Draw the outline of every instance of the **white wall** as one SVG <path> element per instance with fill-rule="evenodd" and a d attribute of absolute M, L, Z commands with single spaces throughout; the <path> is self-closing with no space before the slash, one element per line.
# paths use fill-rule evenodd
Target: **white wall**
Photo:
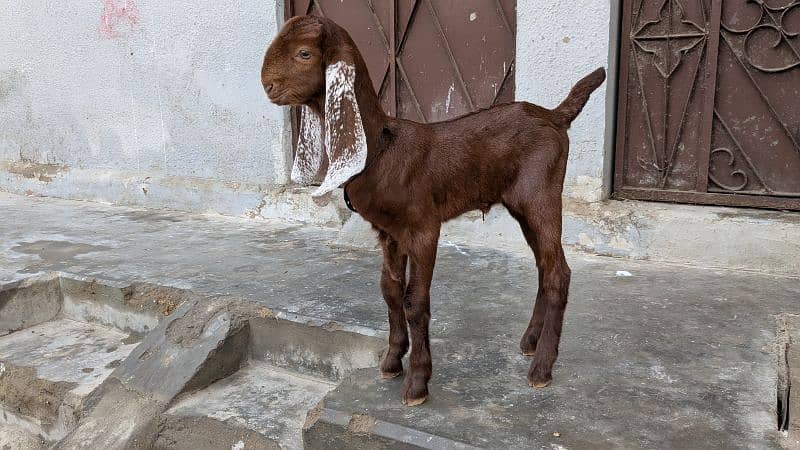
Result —
<path fill-rule="evenodd" d="M 517 59 L 516 98 L 551 108 L 560 103 L 577 80 L 600 66 L 609 68 L 609 81 L 594 93 L 587 106 L 570 131 L 571 145 L 565 188 L 565 195 L 584 201 L 598 201 L 603 197 L 604 182 L 610 173 L 607 168 L 611 163 L 607 149 L 607 133 L 613 132 L 613 126 L 607 127 L 607 89 L 616 82 L 614 61 L 609 61 L 612 23 L 616 23 L 616 17 L 612 18 L 612 0 L 576 0 L 568 2 L 561 1 L 517 0 Z"/>
<path fill-rule="evenodd" d="M 235 190 L 230 182 L 270 185 L 286 182 L 287 134 L 285 111 L 267 103 L 258 78 L 264 51 L 283 17 L 283 2 L 242 0 L 234 1 L 198 0 L 96 0 L 88 1 L 0 0 L 0 159 L 8 170 L 0 178 L 0 188 L 68 197 L 99 199 L 123 203 L 150 203 L 184 209 L 200 199 L 191 198 L 193 188 Z M 49 171 L 49 182 L 41 182 L 38 171 Z M 55 165 L 43 168 L 36 163 Z"/>
<path fill-rule="evenodd" d="M 259 70 L 263 51 L 282 23 L 283 2 L 242 0 L 227 3 L 210 0 L 102 0 L 83 2 L 58 2 L 46 0 L 0 0 L 0 103 L 0 189 L 61 197 L 237 214 L 263 215 L 264 197 L 272 197 L 270 211 L 287 210 L 277 204 L 290 197 L 281 191 L 290 163 L 290 130 L 286 110 L 268 104 L 260 87 Z M 550 107 L 557 105 L 577 80 L 599 66 L 609 67 L 609 32 L 613 7 L 606 1 L 548 2 L 517 0 L 517 98 Z M 570 132 L 572 143 L 565 194 L 587 202 L 601 199 L 610 161 L 606 148 L 606 84 L 594 96 Z M 315 221 L 320 218 L 314 208 L 294 207 L 293 217 Z M 329 211 L 321 213 L 327 223 L 333 217 Z"/>

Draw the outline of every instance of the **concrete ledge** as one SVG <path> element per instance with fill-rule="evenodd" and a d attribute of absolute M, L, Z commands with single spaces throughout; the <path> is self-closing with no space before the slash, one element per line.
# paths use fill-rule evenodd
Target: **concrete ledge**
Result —
<path fill-rule="evenodd" d="M 596 203 L 582 203 L 565 198 L 563 221 L 563 242 L 570 250 L 597 255 L 678 263 L 710 268 L 728 268 L 791 275 L 800 274 L 800 213 L 630 201 L 607 201 Z M 495 207 L 484 217 L 478 212 L 469 213 L 444 225 L 440 244 L 459 250 L 461 245 L 493 248 L 523 256 L 532 256 L 517 223 L 503 207 Z M 371 248 L 377 244 L 369 227 L 360 217 L 354 215 L 343 226 L 338 242 L 342 245 Z"/>
<path fill-rule="evenodd" d="M 563 222 L 563 241 L 571 250 L 598 255 L 678 263 L 710 268 L 725 268 L 793 275 L 800 273 L 800 213 L 775 211 L 628 201 L 607 201 L 596 203 L 582 203 L 565 199 Z M 480 214 L 470 214 L 445 225 L 442 235 L 443 243 L 451 245 L 466 244 L 491 247 L 527 256 L 531 255 L 517 224 L 503 208 L 495 208 L 488 214 L 484 223 Z M 354 225 L 346 224 L 345 230 Z"/>
<path fill-rule="evenodd" d="M 20 195 L 39 196 L 154 208 L 255 218 L 287 220 L 323 226 L 340 226 L 350 215 L 340 195 L 334 195 L 334 201 L 322 208 L 315 205 L 309 196 L 310 189 L 264 184 L 222 181 L 197 177 L 183 177 L 148 173 L 95 169 L 80 169 L 56 165 L 0 161 L 0 190 Z"/>
<path fill-rule="evenodd" d="M 360 448 L 425 449 L 475 449 L 479 448 L 443 437 L 400 425 L 380 420 L 365 414 L 348 413 L 326 408 L 324 400 L 309 412 L 303 430 L 303 441 L 305 448 L 314 449 L 325 449 L 338 448 L 347 449 Z"/>
<path fill-rule="evenodd" d="M 571 197 L 564 197 L 563 242 L 573 250 L 598 255 L 679 263 L 703 267 L 728 268 L 784 274 L 800 274 L 800 212 L 790 212 L 630 201 L 583 202 Z M 137 206 L 273 220 L 291 221 L 341 229 L 339 245 L 372 248 L 377 244 L 370 226 L 346 208 L 340 192 L 334 193 L 332 202 L 323 208 L 315 205 L 307 188 L 228 182 L 193 177 L 147 176 L 143 173 L 77 169 L 61 166 L 28 163 L 0 162 L 0 189 L 17 194 L 45 196 Z M 496 207 L 487 215 L 473 211 L 444 225 L 441 243 L 451 246 L 467 245 L 487 247 L 527 256 L 531 254 L 516 223 L 502 207 Z"/>

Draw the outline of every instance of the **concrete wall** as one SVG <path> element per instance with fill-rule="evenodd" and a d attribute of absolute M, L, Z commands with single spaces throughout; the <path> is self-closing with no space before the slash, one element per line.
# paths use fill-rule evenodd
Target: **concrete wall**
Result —
<path fill-rule="evenodd" d="M 603 180 L 612 162 L 607 147 L 607 134 L 613 134 L 613 123 L 607 124 L 607 93 L 616 86 L 615 53 L 610 54 L 610 48 L 616 48 L 616 16 L 611 17 L 616 8 L 617 0 L 577 0 L 570 2 L 544 2 L 533 0 L 519 0 L 517 8 L 517 77 L 516 98 L 551 108 L 557 106 L 564 98 L 576 81 L 598 67 L 609 68 L 610 81 L 596 91 L 570 131 L 571 147 L 564 193 L 569 197 L 590 202 L 601 200 L 607 194 L 610 183 Z"/>
<path fill-rule="evenodd" d="M 265 46 L 276 32 L 284 11 L 282 1 L 249 1 L 221 2 L 213 0 L 100 0 L 73 2 L 42 0 L 0 0 L 0 159 L 3 163 L 0 186 L 8 190 L 122 203 L 232 212 L 259 199 L 235 199 L 243 184 L 255 192 L 287 180 L 287 132 L 285 111 L 268 104 L 260 86 L 259 71 Z M 212 198 L 204 208 L 202 191 Z M 214 208 L 214 194 L 224 203 Z"/>
<path fill-rule="evenodd" d="M 257 78 L 264 47 L 278 29 L 283 16 L 283 2 L 241 0 L 234 4 L 204 0 L 161 2 L 150 0 L 102 0 L 86 2 L 22 1 L 0 0 L 0 17 L 4 26 L 0 33 L 0 188 L 14 192 L 240 215 L 264 215 L 262 199 L 297 218 L 326 223 L 330 214 L 305 209 L 303 200 L 293 200 L 281 209 L 278 203 L 291 197 L 280 193 L 290 164 L 290 129 L 285 110 L 267 104 Z M 607 66 L 610 4 L 585 0 L 566 9 L 556 1 L 546 5 L 530 0 L 518 1 L 517 98 L 549 106 L 556 105 L 580 77 L 599 66 Z M 572 132 L 573 145 L 566 189 L 568 196 L 593 202 L 602 198 L 605 129 L 604 86 L 593 98 Z"/>

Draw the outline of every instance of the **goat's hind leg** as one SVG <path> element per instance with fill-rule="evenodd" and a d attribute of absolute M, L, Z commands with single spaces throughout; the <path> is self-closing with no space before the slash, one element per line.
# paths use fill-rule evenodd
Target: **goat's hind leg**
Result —
<path fill-rule="evenodd" d="M 561 213 L 559 193 L 546 208 L 533 205 L 517 208 L 507 206 L 515 218 L 519 221 L 525 237 L 535 254 L 538 269 L 539 287 L 532 317 L 520 343 L 523 353 L 534 356 L 528 375 L 529 384 L 534 387 L 546 387 L 552 380 L 552 368 L 558 356 L 564 313 L 566 309 L 571 272 L 565 259 L 561 242 Z"/>
<path fill-rule="evenodd" d="M 403 303 L 405 297 L 407 256 L 401 253 L 397 242 L 386 233 L 380 232 L 379 239 L 383 249 L 384 257 L 381 279 L 381 291 L 388 308 L 389 328 L 389 347 L 380 364 L 380 374 L 383 379 L 395 378 L 403 372 L 402 360 L 409 347 L 409 340 L 406 320 Z"/>
<path fill-rule="evenodd" d="M 532 315 L 528 325 L 520 340 L 520 347 L 521 353 L 525 356 L 534 356 L 544 323 L 547 307 L 542 285 L 543 287 L 541 272 L 539 272 L 538 291 L 534 302 L 534 306 Z M 526 236 L 533 233 L 529 231 L 522 231 Z"/>
<path fill-rule="evenodd" d="M 525 356 L 534 356 L 543 325 L 546 311 L 546 302 L 543 298 L 543 285 L 541 277 L 542 273 L 539 270 L 538 291 L 534 303 L 533 313 L 527 327 L 520 340 L 520 347 L 521 353 Z M 536 246 L 536 240 L 532 230 L 528 225 L 527 219 L 522 211 L 521 207 L 519 211 L 510 205 L 506 204 L 506 207 L 519 224 L 527 243 L 531 248 L 534 253 L 538 258 L 538 250 Z"/>

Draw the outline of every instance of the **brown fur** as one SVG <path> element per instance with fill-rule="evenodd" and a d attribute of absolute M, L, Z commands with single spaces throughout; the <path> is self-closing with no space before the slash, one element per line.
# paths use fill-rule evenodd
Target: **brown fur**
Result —
<path fill-rule="evenodd" d="M 472 210 L 488 211 L 495 204 L 503 204 L 520 225 L 527 242 L 535 254 L 539 276 L 539 286 L 532 317 L 519 344 L 524 355 L 535 355 L 527 375 L 530 385 L 544 388 L 552 379 L 552 368 L 557 357 L 564 312 L 567 302 L 570 273 L 561 244 L 562 218 L 562 193 L 568 153 L 567 129 L 583 108 L 592 92 L 606 79 L 602 67 L 577 83 L 563 103 L 553 110 L 522 102 L 505 104 L 445 122 L 426 124 L 388 117 L 381 108 L 363 60 L 348 33 L 330 20 L 307 16 L 290 19 L 266 53 L 261 79 L 271 100 L 278 104 L 306 105 L 322 115 L 325 102 L 325 66 L 341 59 L 356 66 L 356 93 L 367 140 L 368 154 L 365 169 L 345 184 L 346 192 L 357 212 L 375 228 L 384 253 L 381 289 L 389 310 L 389 349 L 379 367 L 386 378 L 403 372 L 402 358 L 411 344 L 410 366 L 403 387 L 404 404 L 420 404 L 427 396 L 432 369 L 428 331 L 430 316 L 430 289 L 441 223 Z M 296 52 L 305 50 L 312 56 L 303 60 Z"/>

